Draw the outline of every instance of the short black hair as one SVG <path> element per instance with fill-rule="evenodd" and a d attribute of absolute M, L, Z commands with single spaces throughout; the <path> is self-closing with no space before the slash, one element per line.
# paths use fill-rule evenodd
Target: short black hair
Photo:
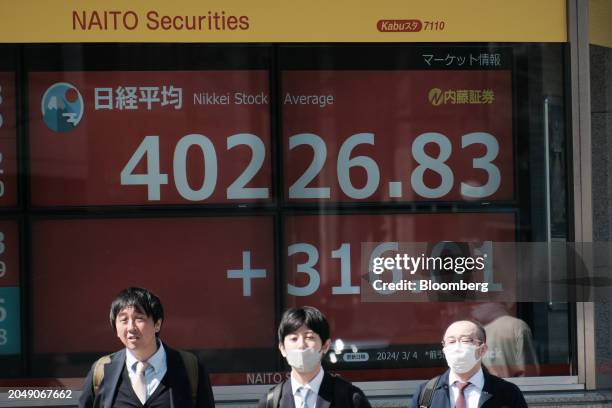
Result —
<path fill-rule="evenodd" d="M 325 316 L 316 308 L 308 306 L 304 306 L 304 307 L 288 309 L 283 315 L 278 330 L 278 335 L 279 343 L 283 343 L 285 337 L 290 334 L 296 332 L 300 327 L 304 325 L 317 334 L 318 334 L 324 344 L 330 337 L 330 333 L 329 324 Z"/>
<path fill-rule="evenodd" d="M 124 309 L 128 307 L 132 307 L 147 316 L 152 318 L 154 322 L 158 322 L 159 320 L 164 318 L 164 314 L 163 307 L 159 298 L 147 289 L 135 287 L 123 289 L 112 302 L 110 310 L 110 323 L 114 330 L 116 330 L 116 320 L 119 313 Z"/>

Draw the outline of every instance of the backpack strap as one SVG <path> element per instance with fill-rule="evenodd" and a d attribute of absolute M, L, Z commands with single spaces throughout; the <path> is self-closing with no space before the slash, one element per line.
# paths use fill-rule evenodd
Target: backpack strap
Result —
<path fill-rule="evenodd" d="M 431 404 L 435 390 L 439 381 L 440 376 L 436 376 L 428 381 L 423 389 L 419 398 L 419 408 L 429 408 Z"/>
<path fill-rule="evenodd" d="M 282 391 L 283 386 L 286 380 L 283 380 L 281 383 L 277 384 L 272 388 L 268 391 L 266 398 L 266 408 L 278 408 Z"/>
<path fill-rule="evenodd" d="M 94 371 L 92 385 L 93 391 L 93 395 L 96 396 L 99 392 L 100 386 L 104 377 L 104 365 L 111 363 L 111 355 L 105 355 L 97 360 L 94 366 Z"/>
<path fill-rule="evenodd" d="M 199 378 L 198 360 L 196 356 L 188 351 L 178 350 L 180 354 L 184 364 L 189 382 L 191 391 L 191 395 L 194 408 L 197 403 L 197 393 Z"/>

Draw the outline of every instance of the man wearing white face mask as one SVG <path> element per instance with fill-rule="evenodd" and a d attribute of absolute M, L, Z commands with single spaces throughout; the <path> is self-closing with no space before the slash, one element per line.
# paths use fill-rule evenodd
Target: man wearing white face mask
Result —
<path fill-rule="evenodd" d="M 491 374 L 482 366 L 481 360 L 487 350 L 485 329 L 478 323 L 469 321 L 459 321 L 452 323 L 447 329 L 442 340 L 443 350 L 449 369 L 443 374 L 434 378 L 422 385 L 414 396 L 410 404 L 410 408 L 500 408 L 504 407 L 519 408 L 527 407 L 524 397 L 517 386 Z"/>
<path fill-rule="evenodd" d="M 301 308 L 289 309 L 284 314 L 278 329 L 279 349 L 281 353 L 291 367 L 290 379 L 278 384 L 273 388 L 260 400 L 258 408 L 372 408 L 361 390 L 340 377 L 328 373 L 323 370 L 321 362 L 323 357 L 329 349 L 331 343 L 329 325 L 324 315 L 316 308 L 306 306 Z"/>

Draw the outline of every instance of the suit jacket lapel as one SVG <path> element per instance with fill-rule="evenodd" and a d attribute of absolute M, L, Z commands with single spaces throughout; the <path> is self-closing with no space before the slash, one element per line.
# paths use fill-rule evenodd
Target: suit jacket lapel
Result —
<path fill-rule="evenodd" d="M 191 393 L 191 388 L 184 365 L 180 353 L 164 344 L 165 352 L 166 350 L 167 371 L 162 381 L 163 385 L 167 387 L 169 391 L 170 400 L 171 404 L 171 408 L 182 407 L 188 406 L 192 408 L 193 404 Z"/>
<path fill-rule="evenodd" d="M 170 400 L 171 407 L 175 406 L 174 402 L 172 398 L 172 389 L 169 384 L 168 381 L 168 375 L 164 375 L 160 382 L 153 393 L 148 397 L 152 399 L 155 398 L 165 390 L 168 388 L 169 392 Z"/>
<path fill-rule="evenodd" d="M 490 380 L 490 375 L 487 371 L 483 365 L 484 384 L 478 404 L 478 408 L 482 407 L 487 401 L 493 397 L 494 392 L 491 379 Z"/>
<path fill-rule="evenodd" d="M 291 384 L 291 380 L 287 379 L 283 385 L 281 396 L 280 404 L 280 408 L 295 408 L 295 402 L 292 391 Z"/>
<path fill-rule="evenodd" d="M 104 408 L 112 408 L 112 406 L 119 379 L 125 367 L 126 353 L 125 348 L 115 353 L 110 363 L 104 366 L 104 382 L 111 387 L 104 387 Z"/>
<path fill-rule="evenodd" d="M 478 408 L 482 407 L 489 399 L 493 397 L 493 394 L 492 394 L 488 392 L 483 389 L 483 390 L 480 397 L 478 405 Z"/>
<path fill-rule="evenodd" d="M 324 371 L 324 376 L 317 396 L 317 400 L 316 407 L 319 408 L 329 408 L 329 407 L 334 399 L 334 387 L 335 379 L 328 373 Z"/>
<path fill-rule="evenodd" d="M 436 406 L 435 399 L 438 404 L 440 403 L 443 405 L 436 405 L 442 408 L 450 408 L 450 403 L 449 380 L 449 375 L 450 371 L 448 370 L 443 374 L 442 374 L 438 383 L 435 390 L 434 395 L 431 406 Z"/>

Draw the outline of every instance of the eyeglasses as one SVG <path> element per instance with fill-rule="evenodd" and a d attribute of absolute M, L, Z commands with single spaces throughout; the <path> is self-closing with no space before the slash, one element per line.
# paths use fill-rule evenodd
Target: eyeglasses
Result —
<path fill-rule="evenodd" d="M 441 343 L 443 347 L 456 344 L 458 342 L 462 345 L 478 345 L 482 344 L 482 341 L 468 336 L 462 336 L 458 339 L 454 337 L 449 337 L 443 340 Z"/>

